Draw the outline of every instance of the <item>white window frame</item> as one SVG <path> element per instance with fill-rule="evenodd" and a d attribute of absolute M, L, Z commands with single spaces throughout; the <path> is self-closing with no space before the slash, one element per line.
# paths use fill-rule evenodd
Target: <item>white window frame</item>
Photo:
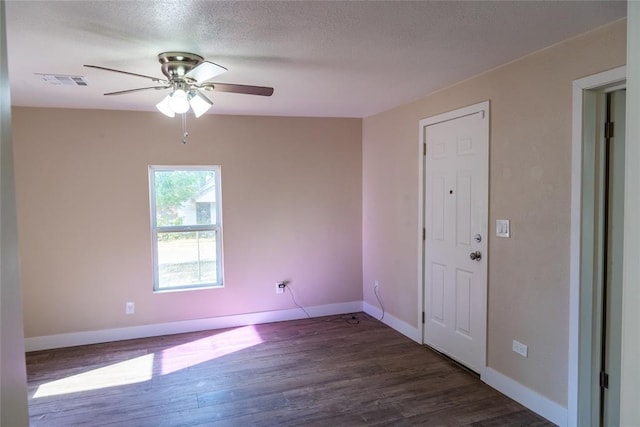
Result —
<path fill-rule="evenodd" d="M 150 222 L 153 258 L 153 292 L 164 292 L 219 288 L 224 286 L 223 274 L 222 229 L 221 169 L 219 165 L 150 165 L 148 169 L 149 183 L 150 217 Z M 215 178 L 215 211 L 216 223 L 200 225 L 158 226 L 157 219 L 155 193 L 155 175 L 156 171 L 213 171 Z M 189 284 L 159 288 L 158 240 L 158 233 L 177 232 L 196 232 L 199 231 L 212 231 L 216 233 L 216 282 L 208 283 Z"/>

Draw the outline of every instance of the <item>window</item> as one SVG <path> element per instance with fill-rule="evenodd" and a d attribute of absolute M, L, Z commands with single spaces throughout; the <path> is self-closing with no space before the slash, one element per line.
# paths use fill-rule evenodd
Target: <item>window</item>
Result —
<path fill-rule="evenodd" d="M 220 183 L 220 166 L 149 166 L 151 220 L 151 230 L 153 245 L 154 291 L 193 289 L 222 286 L 222 237 Z"/>

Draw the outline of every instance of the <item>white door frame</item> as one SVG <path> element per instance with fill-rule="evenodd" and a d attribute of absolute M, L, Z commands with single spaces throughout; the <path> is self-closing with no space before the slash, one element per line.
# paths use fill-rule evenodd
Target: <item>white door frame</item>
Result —
<path fill-rule="evenodd" d="M 425 263 L 424 232 L 426 225 L 424 220 L 425 204 L 425 192 L 424 183 L 425 179 L 426 145 L 424 130 L 426 126 L 482 112 L 486 117 L 489 128 L 489 145 L 490 143 L 490 101 L 486 101 L 419 120 L 419 162 L 418 169 L 419 173 L 418 192 L 418 233 L 418 272 L 418 317 L 417 322 L 420 333 L 420 342 L 424 345 L 424 330 L 425 326 L 423 314 L 425 310 L 424 304 L 425 286 L 424 267 Z M 481 380 L 485 381 L 486 371 L 487 337 L 487 292 L 485 292 L 484 308 L 485 320 L 481 333 L 483 346 L 480 372 Z M 489 249 L 488 240 L 489 236 L 488 211 L 485 220 L 487 221 L 487 253 L 482 256 L 488 261 Z M 487 265 L 485 281 L 488 290 L 488 263 Z M 490 172 L 487 166 L 487 174 Z M 487 201 L 488 210 L 489 206 Z"/>
<path fill-rule="evenodd" d="M 568 404 L 567 423 L 569 427 L 584 425 L 591 425 L 591 384 L 593 368 L 591 359 L 593 344 L 593 324 L 592 320 L 594 287 L 593 277 L 583 276 L 581 271 L 582 265 L 582 245 L 593 245 L 594 235 L 582 235 L 583 219 L 588 220 L 583 217 L 582 205 L 593 205 L 593 199 L 589 200 L 589 194 L 583 194 L 583 173 L 590 171 L 582 169 L 587 157 L 594 156 L 595 142 L 598 137 L 592 127 L 585 126 L 583 120 L 586 113 L 595 114 L 596 91 L 615 86 L 624 86 L 626 82 L 626 66 L 573 81 L 572 150 L 571 218 L 570 237 L 570 284 L 569 329 L 568 380 Z"/>

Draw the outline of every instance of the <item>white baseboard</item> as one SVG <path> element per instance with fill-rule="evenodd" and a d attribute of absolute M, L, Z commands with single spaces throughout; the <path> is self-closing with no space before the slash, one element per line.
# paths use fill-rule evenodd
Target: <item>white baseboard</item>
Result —
<path fill-rule="evenodd" d="M 291 309 L 235 315 L 146 325 L 91 331 L 87 331 L 25 338 L 25 348 L 27 352 L 57 348 L 100 343 L 157 336 L 243 326 L 266 323 L 301 319 L 306 318 L 306 314 L 300 309 Z M 349 313 L 361 312 L 363 308 L 361 300 L 352 302 L 340 303 L 318 306 L 304 307 L 311 317 L 317 317 Z"/>
<path fill-rule="evenodd" d="M 381 321 L 390 327 L 401 333 L 416 342 L 422 345 L 422 334 L 420 329 L 401 320 L 385 312 Z M 381 309 L 366 302 L 363 302 L 363 311 L 368 314 L 378 319 L 382 318 L 382 311 Z"/>
<path fill-rule="evenodd" d="M 483 380 L 490 386 L 516 401 L 529 409 L 561 427 L 566 427 L 568 413 L 566 408 L 538 393 L 528 388 L 508 377 L 487 366 Z"/>

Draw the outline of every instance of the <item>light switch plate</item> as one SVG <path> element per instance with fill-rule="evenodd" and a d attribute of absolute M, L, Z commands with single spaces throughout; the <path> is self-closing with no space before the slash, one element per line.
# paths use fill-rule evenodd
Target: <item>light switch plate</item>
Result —
<path fill-rule="evenodd" d="M 510 237 L 510 222 L 509 220 L 499 219 L 500 220 L 496 220 L 496 236 L 499 237 L 503 237 L 507 238 Z"/>

